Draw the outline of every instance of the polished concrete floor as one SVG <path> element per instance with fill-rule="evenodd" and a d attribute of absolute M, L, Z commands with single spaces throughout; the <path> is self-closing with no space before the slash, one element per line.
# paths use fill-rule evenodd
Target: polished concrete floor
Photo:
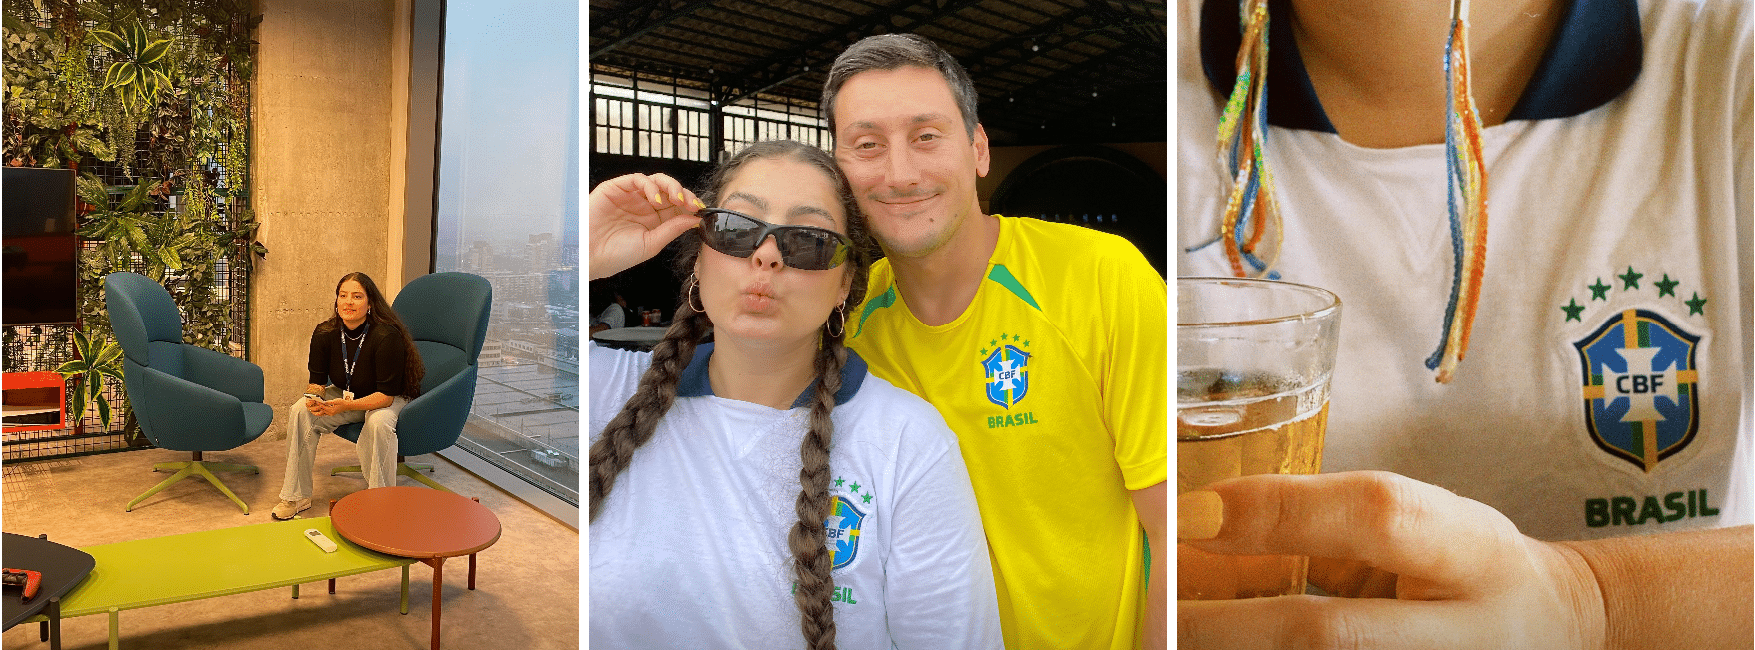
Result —
<path fill-rule="evenodd" d="M 187 460 L 189 453 L 152 449 L 61 460 L 8 463 L 0 467 L 0 529 L 30 536 L 47 533 L 49 540 L 75 547 L 268 522 L 285 473 L 285 441 L 274 441 L 271 433 L 234 451 L 206 453 L 208 461 L 257 465 L 261 474 L 220 473 L 220 477 L 252 510 L 248 516 L 202 479 L 186 479 L 124 513 L 124 505 L 168 475 L 149 471 L 154 463 Z M 303 587 L 297 600 L 284 588 L 121 612 L 121 648 L 164 650 L 207 648 L 276 650 L 290 648 L 420 649 L 430 647 L 432 570 L 419 562 L 410 568 L 410 614 L 398 615 L 400 571 L 394 569 L 340 579 L 334 596 L 321 581 Z M 442 596 L 442 639 L 447 649 L 555 649 L 580 647 L 579 614 L 580 534 L 439 458 L 424 456 L 410 461 L 436 464 L 435 479 L 459 494 L 476 497 L 499 517 L 503 532 L 498 542 L 478 555 L 477 590 L 467 590 L 467 558 L 447 561 Z M 327 468 L 357 464 L 353 443 L 330 436 L 318 446 L 315 505 L 302 516 L 326 517 L 330 501 L 366 487 L 357 474 L 327 477 Z M 63 620 L 63 648 L 89 650 L 108 647 L 108 617 L 94 615 Z M 46 649 L 35 624 L 23 624 L 4 632 L 4 650 Z M 398 485 L 420 485 L 401 476 Z"/>

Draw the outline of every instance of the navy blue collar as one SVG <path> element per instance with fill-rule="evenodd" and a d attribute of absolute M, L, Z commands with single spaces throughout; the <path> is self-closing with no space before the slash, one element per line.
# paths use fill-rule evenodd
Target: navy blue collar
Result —
<path fill-rule="evenodd" d="M 1508 115 L 1508 121 L 1572 117 L 1605 104 L 1629 88 L 1638 76 L 1643 52 L 1639 13 L 1636 0 L 1572 0 L 1556 31 L 1555 39 L 1544 53 L 1522 95 Z M 1285 17 L 1290 15 L 1289 0 L 1269 0 L 1268 122 L 1275 126 L 1335 133 L 1318 100 Z M 1235 59 L 1241 40 L 1237 0 L 1204 0 L 1200 20 L 1200 47 L 1203 68 L 1213 88 L 1222 97 L 1229 95 L 1235 80 Z"/>
<path fill-rule="evenodd" d="M 710 383 L 708 368 L 708 360 L 714 347 L 714 343 L 705 343 L 696 347 L 692 360 L 682 373 L 677 388 L 677 397 L 714 396 Z M 835 396 L 835 405 L 840 406 L 854 398 L 867 374 L 867 364 L 853 350 L 848 350 L 848 358 L 841 371 L 841 384 Z M 792 407 L 809 407 L 814 397 L 814 382 L 793 402 Z"/>

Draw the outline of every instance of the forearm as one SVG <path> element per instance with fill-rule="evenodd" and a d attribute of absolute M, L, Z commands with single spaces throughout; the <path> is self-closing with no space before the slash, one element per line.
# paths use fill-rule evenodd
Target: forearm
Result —
<path fill-rule="evenodd" d="M 343 401 L 341 410 L 372 410 L 386 407 L 393 403 L 394 397 L 379 392 L 374 393 L 348 401 Z"/>
<path fill-rule="evenodd" d="M 317 395 L 320 397 L 325 393 L 325 386 L 315 383 L 308 383 L 305 393 Z"/>
<path fill-rule="evenodd" d="M 1752 570 L 1755 566 L 1755 538 L 1749 525 L 1731 528 L 1559 543 L 1577 551 L 1589 566 L 1600 586 L 1605 620 L 1605 650 L 1640 650 L 1662 648 L 1684 648 L 1695 650 L 1747 647 L 1755 629 L 1752 619 L 1755 596 L 1752 592 Z"/>

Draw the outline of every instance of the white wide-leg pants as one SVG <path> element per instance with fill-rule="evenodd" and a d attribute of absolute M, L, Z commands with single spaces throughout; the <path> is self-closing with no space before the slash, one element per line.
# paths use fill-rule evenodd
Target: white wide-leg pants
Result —
<path fill-rule="evenodd" d="M 288 420 L 288 450 L 286 475 L 280 495 L 281 500 L 296 500 L 310 498 L 313 492 L 313 474 L 314 456 L 319 440 L 344 424 L 364 421 L 364 427 L 357 444 L 357 452 L 368 489 L 395 485 L 398 443 L 396 429 L 399 412 L 407 404 L 407 398 L 398 395 L 389 406 L 368 411 L 352 410 L 328 416 L 317 416 L 308 411 L 306 398 L 301 397 L 291 408 Z M 339 399 L 342 390 L 333 386 L 327 386 L 323 396 L 325 400 Z"/>

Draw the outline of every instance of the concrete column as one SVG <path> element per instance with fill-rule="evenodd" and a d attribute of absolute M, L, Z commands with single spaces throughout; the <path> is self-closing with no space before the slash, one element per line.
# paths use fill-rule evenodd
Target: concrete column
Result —
<path fill-rule="evenodd" d="M 397 63 L 396 47 L 407 48 L 406 3 L 393 0 L 258 0 L 257 9 L 262 14 L 254 95 L 254 203 L 261 226 L 258 236 L 270 252 L 256 267 L 251 314 L 252 360 L 266 371 L 266 401 L 277 408 L 275 427 L 283 427 L 287 406 L 295 401 L 307 382 L 306 360 L 311 329 L 332 314 L 335 282 L 347 272 L 360 271 L 372 276 L 390 298 L 400 286 L 400 273 L 391 273 L 391 233 L 402 228 L 401 173 L 406 156 L 392 152 L 406 141 L 407 83 L 396 84 L 396 73 L 407 74 L 406 52 Z"/>

